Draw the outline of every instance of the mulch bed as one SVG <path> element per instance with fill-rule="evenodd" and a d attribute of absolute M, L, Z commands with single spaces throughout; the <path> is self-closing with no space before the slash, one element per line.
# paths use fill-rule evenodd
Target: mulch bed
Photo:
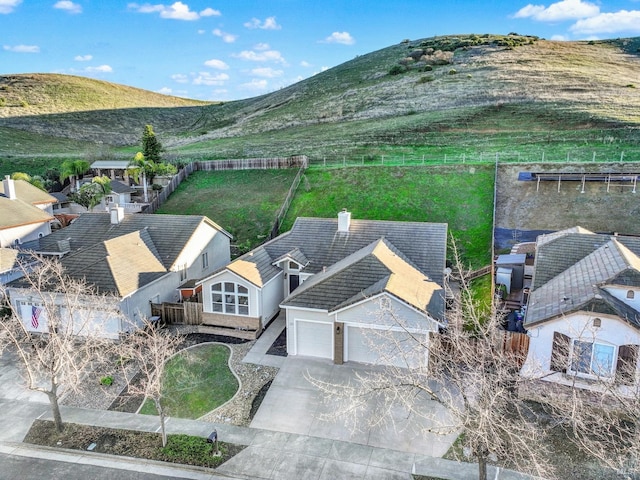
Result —
<path fill-rule="evenodd" d="M 280 356 L 285 357 L 287 356 L 286 341 L 287 336 L 286 335 L 286 327 L 281 333 L 275 340 L 271 346 L 266 353 L 270 355 Z"/>
<path fill-rule="evenodd" d="M 132 457 L 212 468 L 220 465 L 244 449 L 246 446 L 219 442 L 219 447 L 222 454 L 219 458 L 209 454 L 211 446 L 206 443 L 206 439 L 197 439 L 202 441 L 201 447 L 208 453 L 199 455 L 177 457 L 169 455 L 162 450 L 161 434 L 155 433 L 65 423 L 63 433 L 57 432 L 53 421 L 35 420 L 25 438 L 23 442 L 33 444 L 58 448 L 87 451 L 90 445 L 96 444 L 91 451 L 99 453 Z M 171 444 L 173 435 L 169 435 L 169 447 Z"/>

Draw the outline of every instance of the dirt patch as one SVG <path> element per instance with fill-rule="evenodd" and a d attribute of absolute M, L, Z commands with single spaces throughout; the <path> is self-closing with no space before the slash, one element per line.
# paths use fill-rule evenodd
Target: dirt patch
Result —
<path fill-rule="evenodd" d="M 219 442 L 219 447 L 222 454 L 219 458 L 208 454 L 212 448 L 206 444 L 206 440 L 192 437 L 190 443 L 200 448 L 200 455 L 175 455 L 176 447 L 172 448 L 173 437 L 185 437 L 169 435 L 168 450 L 162 448 L 161 435 L 157 433 L 89 426 L 67 423 L 62 433 L 57 432 L 53 421 L 35 420 L 23 442 L 57 448 L 87 451 L 90 447 L 93 452 L 199 466 L 204 467 L 217 467 L 244 449 L 246 446 Z"/>
<path fill-rule="evenodd" d="M 558 192 L 558 182 L 554 181 L 523 181 L 518 180 L 518 172 L 609 173 L 640 173 L 640 165 L 631 163 L 582 164 L 501 164 L 498 171 L 495 227 L 520 231 L 514 235 L 521 237 L 527 236 L 524 232 L 534 230 L 555 231 L 576 226 L 581 226 L 595 232 L 617 232 L 621 234 L 640 235 L 640 224 L 634 220 L 640 215 L 639 193 L 634 194 L 630 182 L 623 186 L 619 183 L 611 183 L 607 189 L 607 182 L 586 182 L 583 194 L 581 182 L 569 181 L 561 182 Z"/>

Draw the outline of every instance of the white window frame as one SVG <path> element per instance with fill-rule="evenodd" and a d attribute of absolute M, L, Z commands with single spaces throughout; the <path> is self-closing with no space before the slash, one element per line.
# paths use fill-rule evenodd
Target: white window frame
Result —
<path fill-rule="evenodd" d="M 615 376 L 617 360 L 617 346 L 612 344 L 592 339 L 586 339 L 576 338 L 571 340 L 571 346 L 568 371 L 577 376 L 594 379 L 601 378 L 611 379 Z M 597 372 L 598 364 L 593 362 L 597 360 L 595 354 L 597 346 L 611 349 L 611 364 L 608 372 Z M 577 358 L 579 343 L 590 345 L 590 357 L 588 367 L 588 371 L 583 371 L 587 369 L 576 369 L 577 363 L 580 360 Z"/>
<path fill-rule="evenodd" d="M 211 298 L 212 312 L 232 315 L 249 316 L 249 291 L 246 286 L 235 282 L 223 281 L 211 284 Z"/>
<path fill-rule="evenodd" d="M 209 267 L 208 252 L 206 251 L 204 252 L 203 252 L 201 257 L 202 259 L 202 269 L 206 269 Z"/>

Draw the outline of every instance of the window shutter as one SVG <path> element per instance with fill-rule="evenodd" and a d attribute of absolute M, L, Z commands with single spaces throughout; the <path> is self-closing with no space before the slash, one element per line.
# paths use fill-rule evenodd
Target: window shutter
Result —
<path fill-rule="evenodd" d="M 558 332 L 554 332 L 550 368 L 553 371 L 566 373 L 569 356 L 569 346 L 570 340 L 568 336 Z"/>
<path fill-rule="evenodd" d="M 618 348 L 618 358 L 616 368 L 616 380 L 619 384 L 626 385 L 635 385 L 635 376 L 637 367 L 638 351 L 640 347 L 637 345 L 623 345 Z"/>

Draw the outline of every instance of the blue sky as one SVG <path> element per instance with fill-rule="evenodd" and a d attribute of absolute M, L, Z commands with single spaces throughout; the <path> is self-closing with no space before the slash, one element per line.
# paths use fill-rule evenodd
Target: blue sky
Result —
<path fill-rule="evenodd" d="M 562 0 L 542 3 L 516 0 L 384 0 L 226 0 L 186 0 L 163 3 L 149 3 L 108 0 L 0 0 L 0 74 L 46 72 L 86 76 L 169 94 L 206 100 L 230 100 L 251 97 L 276 90 L 363 54 L 409 39 L 416 39 L 445 34 L 514 32 L 561 40 L 595 39 L 640 36 L 640 0 Z"/>

